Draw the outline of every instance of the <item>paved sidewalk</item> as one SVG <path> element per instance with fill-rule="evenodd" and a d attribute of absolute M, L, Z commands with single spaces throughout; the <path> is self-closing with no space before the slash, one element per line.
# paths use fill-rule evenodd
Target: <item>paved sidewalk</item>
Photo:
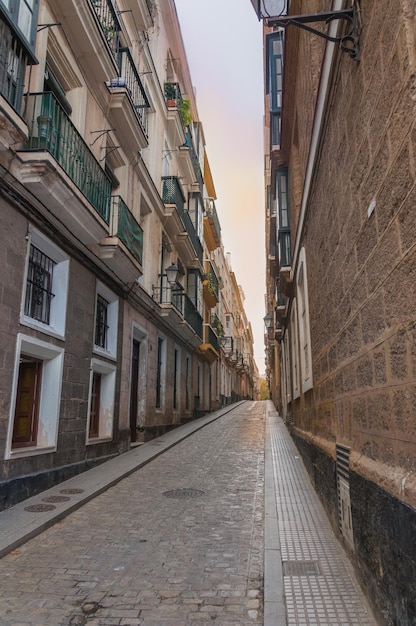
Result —
<path fill-rule="evenodd" d="M 286 428 L 271 402 L 243 402 L 191 422 L 0 514 L 0 626 L 207 626 L 376 626 L 345 553 L 337 541 Z"/>
<path fill-rule="evenodd" d="M 361 591 L 355 574 L 344 550 L 336 538 L 322 505 L 311 483 L 305 467 L 285 425 L 269 401 L 266 435 L 266 476 L 265 577 L 265 626 L 373 626 L 377 624 Z"/>

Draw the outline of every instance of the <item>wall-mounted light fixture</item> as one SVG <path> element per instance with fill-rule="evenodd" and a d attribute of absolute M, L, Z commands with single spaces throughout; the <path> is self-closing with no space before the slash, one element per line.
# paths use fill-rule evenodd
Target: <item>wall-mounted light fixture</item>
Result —
<path fill-rule="evenodd" d="M 335 10 L 326 12 L 301 15 L 288 15 L 288 4 L 287 0 L 251 0 L 256 13 L 259 20 L 266 20 L 266 26 L 286 28 L 291 25 L 296 26 L 312 33 L 328 41 L 335 43 L 339 43 L 342 51 L 347 53 L 352 59 L 359 60 L 359 47 L 360 13 L 358 0 L 354 0 L 352 6 L 343 10 Z M 336 20 L 342 20 L 348 23 L 347 31 L 343 36 L 335 37 L 310 26 L 310 24 L 322 22 L 328 24 Z"/>
<path fill-rule="evenodd" d="M 266 331 L 267 331 L 271 328 L 273 320 L 273 318 L 271 314 L 266 314 L 264 318 L 263 319 L 265 325 Z"/>
<path fill-rule="evenodd" d="M 170 266 L 165 269 L 165 274 L 168 285 L 158 287 L 152 284 L 152 291 L 153 297 L 158 294 L 161 294 L 162 291 L 166 289 L 174 290 L 176 296 L 182 290 L 178 288 L 177 282 L 177 278 L 179 273 L 179 268 L 176 263 L 172 263 Z"/>

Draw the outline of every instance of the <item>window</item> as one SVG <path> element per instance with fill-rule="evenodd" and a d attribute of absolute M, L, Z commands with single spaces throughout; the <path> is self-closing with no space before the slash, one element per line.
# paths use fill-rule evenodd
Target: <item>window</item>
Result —
<path fill-rule="evenodd" d="M 298 337 L 297 314 L 297 307 L 296 298 L 293 299 L 290 322 L 291 359 L 292 365 L 293 400 L 294 399 L 298 398 L 300 394 L 299 379 L 299 366 Z"/>
<path fill-rule="evenodd" d="M 203 312 L 202 283 L 201 276 L 198 270 L 189 269 L 187 279 L 187 294 L 199 313 Z"/>
<path fill-rule="evenodd" d="M 97 286 L 96 300 L 95 319 L 94 342 L 94 351 L 111 358 L 116 358 L 117 354 L 118 309 L 118 299 L 116 295 L 103 284 L 98 281 Z"/>
<path fill-rule="evenodd" d="M 112 439 L 113 431 L 116 369 L 115 365 L 94 358 L 91 362 L 91 370 L 89 396 L 89 406 L 87 422 L 87 443 L 95 443 L 99 440 L 107 440 Z"/>
<path fill-rule="evenodd" d="M 27 267 L 21 314 L 21 323 L 63 339 L 65 333 L 65 329 L 69 268 L 69 259 L 63 252 L 42 234 L 34 229 L 31 229 L 29 237 Z"/>
<path fill-rule="evenodd" d="M 14 378 L 10 408 L 9 428 L 8 441 L 5 458 L 30 455 L 53 451 L 56 447 L 61 390 L 64 350 L 38 339 L 18 333 Z"/>
<path fill-rule="evenodd" d="M 37 24 L 39 3 L 38 0 L 0 0 L 0 13 L 4 13 L 9 21 L 12 25 L 16 33 L 22 37 L 22 42 L 33 55 L 35 49 Z"/>
<path fill-rule="evenodd" d="M 290 227 L 289 205 L 288 186 L 288 173 L 287 168 L 283 167 L 276 170 L 276 194 L 278 202 L 278 231 L 279 253 L 279 259 L 280 267 L 290 266 L 291 262 L 291 250 Z"/>
<path fill-rule="evenodd" d="M 284 38 L 284 30 L 279 30 L 266 35 L 266 65 L 267 93 L 269 94 L 270 106 L 270 111 L 276 113 L 281 113 L 282 103 L 283 77 L 283 60 Z"/>
<path fill-rule="evenodd" d="M 103 297 L 99 294 L 97 294 L 96 309 L 96 315 L 95 338 L 95 345 L 100 347 L 104 349 L 107 349 L 108 312 L 108 308 L 109 302 Z"/>
<path fill-rule="evenodd" d="M 49 325 L 51 300 L 54 296 L 52 289 L 53 269 L 55 265 L 54 261 L 31 243 L 27 276 L 25 308 L 25 315 Z"/>
<path fill-rule="evenodd" d="M 305 248 L 302 248 L 299 256 L 299 265 L 297 275 L 297 297 L 299 304 L 298 308 L 299 322 L 299 345 L 301 364 L 302 392 L 304 392 L 312 388 L 313 384 L 312 373 L 312 361 L 309 316 L 308 293 L 307 283 L 306 264 Z"/>

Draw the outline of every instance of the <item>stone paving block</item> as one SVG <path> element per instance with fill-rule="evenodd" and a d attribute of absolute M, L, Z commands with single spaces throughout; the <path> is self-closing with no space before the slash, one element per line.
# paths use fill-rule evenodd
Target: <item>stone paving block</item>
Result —
<path fill-rule="evenodd" d="M 153 459 L 156 442 L 145 450 L 146 462 L 139 461 L 141 451 L 102 467 L 100 471 L 70 480 L 72 486 L 79 486 L 84 479 L 91 495 L 81 508 L 77 505 L 66 517 L 0 560 L 0 626 L 181 626 L 301 626 L 339 626 L 345 615 L 349 616 L 346 625 L 375 626 L 366 613 L 350 572 L 341 585 L 337 580 L 345 568 L 344 558 L 328 550 L 328 527 L 322 525 L 311 488 L 300 474 L 287 430 L 267 403 L 247 402 L 196 427 L 182 440 L 179 432 L 162 437 L 169 442 L 162 454 Z M 320 576 L 273 576 L 274 564 L 265 569 L 274 579 L 264 580 L 264 540 L 273 524 L 280 538 L 265 545 L 270 557 L 284 561 L 319 561 Z M 266 512 L 268 520 L 264 526 L 264 495 L 279 494 Z M 265 440 L 266 417 L 272 422 Z M 285 592 L 288 611 L 283 602 L 276 602 Z M 25 521 L 22 527 L 29 525 L 32 533 L 36 523 Z M 125 479 L 113 473 L 126 471 Z M 356 615 L 368 621 L 355 622 Z M 19 520 L 17 511 L 9 519 Z M 16 580 L 25 582 L 16 589 Z"/>

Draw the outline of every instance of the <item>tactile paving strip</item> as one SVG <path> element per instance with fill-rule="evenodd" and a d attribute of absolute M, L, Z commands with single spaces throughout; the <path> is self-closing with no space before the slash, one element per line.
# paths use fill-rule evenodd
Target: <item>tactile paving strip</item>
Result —
<path fill-rule="evenodd" d="M 272 413 L 269 419 L 276 494 L 278 522 L 283 567 L 288 626 L 376 626 L 376 622 L 371 614 L 366 601 L 356 581 L 347 557 L 335 536 L 297 450 L 281 418 Z M 316 570 L 312 574 L 311 563 Z"/>

